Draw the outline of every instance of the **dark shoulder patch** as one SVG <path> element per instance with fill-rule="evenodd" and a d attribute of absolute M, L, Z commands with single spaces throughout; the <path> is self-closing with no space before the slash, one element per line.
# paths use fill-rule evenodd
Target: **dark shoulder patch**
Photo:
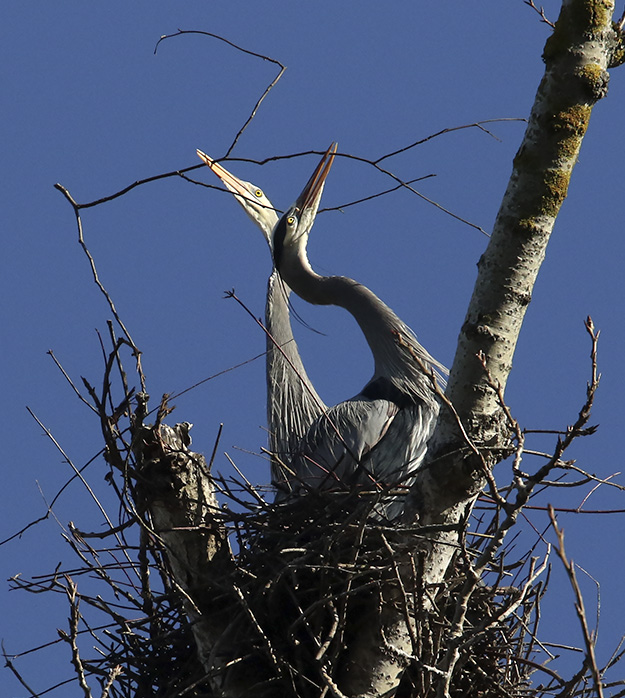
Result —
<path fill-rule="evenodd" d="M 391 381 L 383 377 L 381 377 L 369 382 L 361 391 L 361 395 L 371 400 L 380 399 L 384 399 L 394 403 L 401 409 L 410 406 L 413 402 L 408 395 L 396 387 Z"/>
<path fill-rule="evenodd" d="M 286 234 L 287 223 L 286 223 L 287 211 L 280 219 L 273 233 L 273 255 L 275 268 L 276 267 L 279 271 L 284 245 L 284 241 Z"/>

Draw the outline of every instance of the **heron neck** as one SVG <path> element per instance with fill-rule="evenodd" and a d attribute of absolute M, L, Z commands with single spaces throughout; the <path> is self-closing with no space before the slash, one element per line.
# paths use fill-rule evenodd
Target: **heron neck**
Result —
<path fill-rule="evenodd" d="M 289 301 L 291 290 L 280 278 L 278 272 L 274 269 L 268 281 L 265 314 L 265 322 L 267 331 L 270 335 L 267 339 L 267 347 L 269 355 L 280 351 L 276 348 L 276 344 L 280 346 L 285 354 L 291 359 L 301 362 L 297 346 L 294 341 L 290 320 Z"/>
<path fill-rule="evenodd" d="M 272 452 L 283 454 L 291 452 L 299 440 L 305 433 L 316 417 L 327 408 L 314 388 L 305 370 L 291 327 L 289 301 L 291 291 L 275 269 L 269 278 L 266 303 L 267 357 L 266 363 L 268 399 L 268 422 L 270 430 L 270 445 Z"/>
<path fill-rule="evenodd" d="M 398 316 L 367 287 L 350 278 L 341 276 L 322 276 L 313 271 L 303 250 L 290 249 L 285 251 L 280 268 L 280 273 L 284 280 L 299 297 L 308 302 L 319 305 L 334 305 L 345 308 L 358 323 L 372 352 L 376 368 L 376 374 L 381 375 L 381 366 L 388 367 L 390 355 L 399 360 L 400 354 L 397 350 L 397 332 L 403 332 L 405 326 Z"/>

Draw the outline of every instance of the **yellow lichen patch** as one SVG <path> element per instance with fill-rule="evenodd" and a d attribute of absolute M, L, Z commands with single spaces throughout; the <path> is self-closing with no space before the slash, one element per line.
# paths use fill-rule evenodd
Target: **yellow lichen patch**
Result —
<path fill-rule="evenodd" d="M 562 131 L 575 136 L 583 136 L 586 132 L 591 112 L 591 107 L 586 104 L 577 104 L 555 114 L 553 118 L 553 127 L 555 131 Z"/>
<path fill-rule="evenodd" d="M 613 23 L 612 28 L 615 34 L 616 40 L 615 46 L 612 52 L 608 67 L 611 68 L 622 65 L 625 61 L 625 34 L 622 29 L 617 23 Z"/>
<path fill-rule="evenodd" d="M 588 63 L 578 69 L 577 73 L 584 83 L 584 87 L 589 96 L 592 100 L 596 101 L 604 97 L 607 93 L 609 78 L 609 74 L 599 65 L 595 63 Z"/>
<path fill-rule="evenodd" d="M 542 199 L 542 214 L 547 216 L 556 217 L 562 204 L 567 195 L 570 178 L 570 173 L 559 170 L 548 170 L 545 174 L 544 180 L 546 191 Z"/>
<path fill-rule="evenodd" d="M 517 221 L 514 227 L 514 232 L 521 234 L 527 237 L 532 237 L 541 228 L 534 218 L 522 218 Z"/>
<path fill-rule="evenodd" d="M 614 3 L 610 0 L 573 0 L 568 6 L 570 9 L 570 19 L 576 29 L 586 32 L 602 31 L 610 26 L 614 10 Z"/>
<path fill-rule="evenodd" d="M 568 170 L 573 165 L 581 147 L 581 143 L 587 129 L 591 112 L 591 106 L 584 104 L 576 104 L 558 113 L 554 117 L 553 124 L 554 132 L 561 136 L 557 145 L 556 159 L 561 163 L 568 160 L 569 166 Z"/>

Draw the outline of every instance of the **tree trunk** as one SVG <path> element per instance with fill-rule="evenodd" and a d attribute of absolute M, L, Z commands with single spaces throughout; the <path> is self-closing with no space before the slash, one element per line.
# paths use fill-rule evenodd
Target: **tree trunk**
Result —
<path fill-rule="evenodd" d="M 425 588 L 434 590 L 442 583 L 458 545 L 460 528 L 485 482 L 485 474 L 509 451 L 511 428 L 501 403 L 520 330 L 557 215 L 564 201 L 594 104 L 607 94 L 608 68 L 623 63 L 623 37 L 611 22 L 615 4 L 606 0 L 564 0 L 556 26 L 544 49 L 545 73 L 539 87 L 523 140 L 514 160 L 513 169 L 488 245 L 479 262 L 477 279 L 459 339 L 446 393 L 448 404 L 442 408 L 425 464 L 413 487 L 412 505 L 420 525 L 442 529 L 421 546 L 425 561 L 422 573 Z M 345 695 L 380 696 L 396 687 L 408 656 L 413 655 L 411 638 L 402 613 L 395 613 L 385 624 L 386 642 L 365 635 L 362 645 L 349 648 L 352 663 L 361 667 L 363 673 L 341 687 Z"/>

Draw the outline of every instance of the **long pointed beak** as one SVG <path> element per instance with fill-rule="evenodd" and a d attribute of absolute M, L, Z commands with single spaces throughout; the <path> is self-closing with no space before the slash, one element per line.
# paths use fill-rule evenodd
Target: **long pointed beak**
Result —
<path fill-rule="evenodd" d="M 250 193 L 240 180 L 225 169 L 202 151 L 198 149 L 197 154 L 204 162 L 219 178 L 230 191 L 241 196 L 247 200 L 254 201 L 250 195 Z"/>
<path fill-rule="evenodd" d="M 318 205 L 322 190 L 337 151 L 337 143 L 332 143 L 322 158 L 310 179 L 295 203 L 296 207 L 302 212 L 312 208 Z"/>

